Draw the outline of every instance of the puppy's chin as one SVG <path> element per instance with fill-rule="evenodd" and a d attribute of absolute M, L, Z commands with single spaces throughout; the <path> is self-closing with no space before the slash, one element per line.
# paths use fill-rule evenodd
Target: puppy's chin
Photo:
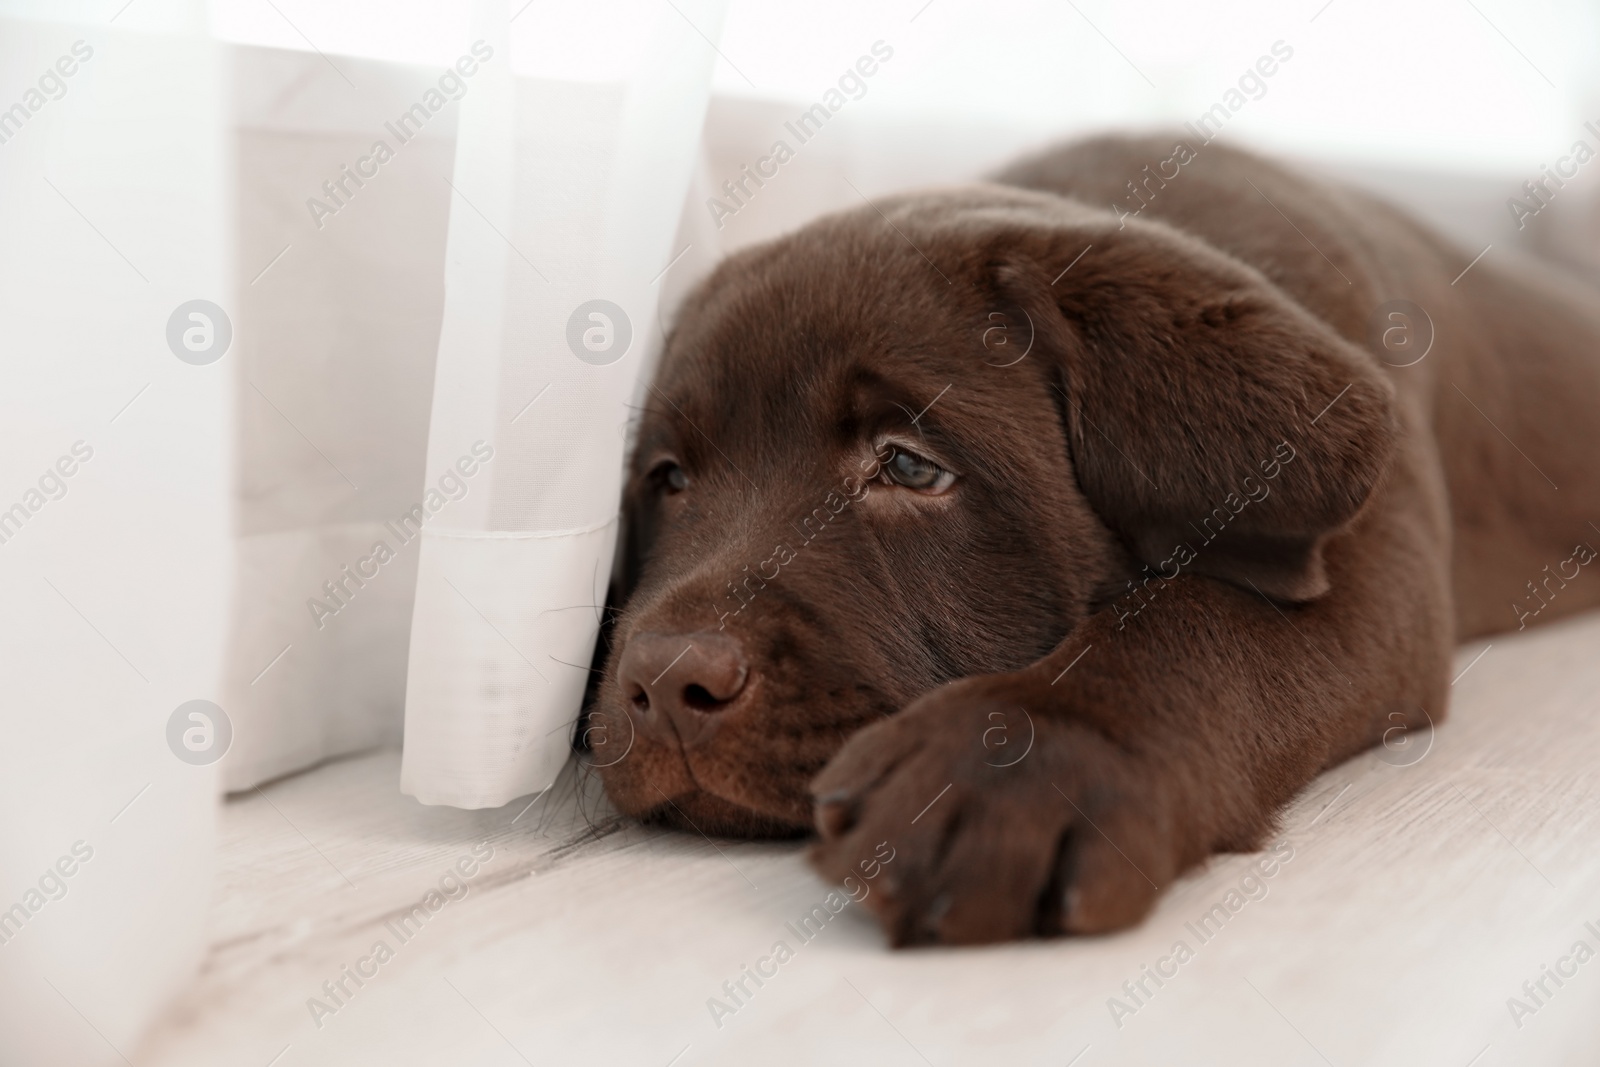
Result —
<path fill-rule="evenodd" d="M 790 839 L 808 836 L 814 828 L 808 823 L 797 823 L 788 818 L 757 811 L 715 795 L 697 790 L 674 798 L 671 802 L 656 805 L 637 816 L 646 824 L 672 827 L 686 831 L 718 836 L 745 838 Z"/>

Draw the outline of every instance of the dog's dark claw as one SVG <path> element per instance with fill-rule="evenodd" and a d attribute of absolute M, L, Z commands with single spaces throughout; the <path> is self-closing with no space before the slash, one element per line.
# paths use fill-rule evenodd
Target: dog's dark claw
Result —
<path fill-rule="evenodd" d="M 816 827 L 820 835 L 826 838 L 838 837 L 849 830 L 856 822 L 857 806 L 852 802 L 852 794 L 846 790 L 837 790 L 816 799 L 815 814 Z"/>

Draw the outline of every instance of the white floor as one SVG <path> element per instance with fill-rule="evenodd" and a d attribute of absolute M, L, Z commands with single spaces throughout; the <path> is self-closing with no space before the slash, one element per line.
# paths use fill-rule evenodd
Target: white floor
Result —
<path fill-rule="evenodd" d="M 1505 636 L 1461 650 L 1452 716 L 1417 763 L 1416 749 L 1369 753 L 1322 776 L 1284 817 L 1292 859 L 1230 899 L 1258 857 L 1224 856 L 1174 889 L 1141 929 L 1115 937 L 970 950 L 890 952 L 866 915 L 848 906 L 808 943 L 785 928 L 828 894 L 795 845 L 715 841 L 621 823 L 590 790 L 580 812 L 571 778 L 536 803 L 475 812 L 423 807 L 397 794 L 398 754 L 385 751 L 312 770 L 226 804 L 208 961 L 196 987 L 134 1059 L 141 1067 L 586 1064 L 992 1064 L 1443 1065 L 1447 1067 L 1600 1063 L 1600 963 L 1567 957 L 1578 940 L 1600 949 L 1600 615 L 1526 635 Z M 736 1001 L 722 989 L 782 939 L 794 955 Z M 1193 956 L 1135 998 L 1123 989 L 1182 940 Z M 444 879 L 455 900 L 438 895 L 404 942 L 392 922 Z M 1577 972 L 1532 999 L 1521 988 L 1547 965 Z M 1218 902 L 1238 909 L 1203 942 L 1192 927 Z M 323 992 L 360 960 L 371 977 Z M 468 858 L 465 896 L 446 873 Z M 737 1010 L 713 1019 L 711 997 Z M 1533 1009 L 1512 1014 L 1511 996 Z"/>

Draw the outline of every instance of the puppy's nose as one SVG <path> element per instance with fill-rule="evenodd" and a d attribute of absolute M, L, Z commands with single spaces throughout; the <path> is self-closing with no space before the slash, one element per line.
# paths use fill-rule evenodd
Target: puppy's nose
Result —
<path fill-rule="evenodd" d="M 720 632 L 669 634 L 642 631 L 630 637 L 619 662 L 619 683 L 642 732 L 662 742 L 679 742 L 686 748 L 704 743 L 713 735 L 723 715 L 745 690 L 750 665 L 738 640 Z"/>

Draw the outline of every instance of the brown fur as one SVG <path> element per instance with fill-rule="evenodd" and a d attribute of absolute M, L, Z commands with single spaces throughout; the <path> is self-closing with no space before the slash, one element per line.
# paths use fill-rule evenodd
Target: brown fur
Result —
<path fill-rule="evenodd" d="M 1127 182 L 1174 153 L 1172 140 L 1107 138 L 1070 146 L 1008 169 L 992 184 L 910 195 L 820 219 L 789 237 L 730 256 L 686 304 L 649 395 L 625 499 L 629 532 L 618 595 L 626 601 L 584 737 L 620 810 L 716 834 L 821 834 L 811 856 L 823 875 L 842 880 L 889 841 L 895 857 L 868 900 L 896 943 L 965 942 L 1116 929 L 1140 920 L 1165 885 L 1212 853 L 1260 844 L 1281 806 L 1321 770 L 1375 743 L 1388 728 L 1443 720 L 1455 642 L 1600 604 L 1600 578 L 1549 578 L 1580 542 L 1600 545 L 1600 428 L 1600 292 L 1540 265 L 1491 254 L 1451 285 L 1471 257 L 1389 207 L 1226 148 L 1205 145 L 1135 218 L 1099 206 L 1125 202 Z M 1399 297 L 1424 307 L 1437 335 L 1425 360 L 1401 368 L 1371 341 L 1375 308 Z M 891 484 L 884 462 L 898 444 L 957 475 L 941 496 Z M 669 459 L 687 475 L 680 492 L 670 482 Z"/>

